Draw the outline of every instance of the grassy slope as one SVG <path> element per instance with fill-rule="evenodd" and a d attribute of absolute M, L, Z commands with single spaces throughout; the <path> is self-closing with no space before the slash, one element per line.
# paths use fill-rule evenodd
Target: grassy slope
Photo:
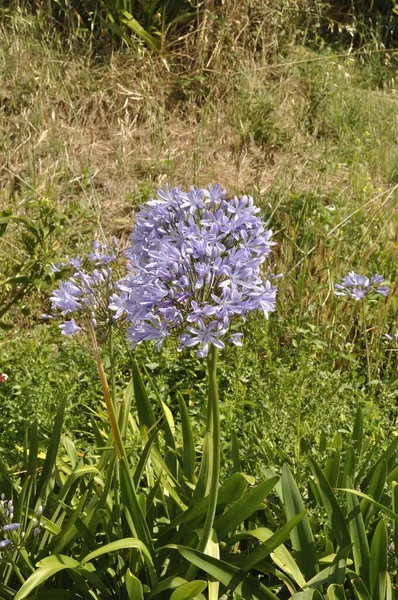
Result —
<path fill-rule="evenodd" d="M 210 14 L 195 38 L 176 54 L 163 61 L 142 50 L 132 55 L 120 53 L 99 61 L 76 49 L 66 51 L 55 36 L 47 40 L 37 19 L 15 15 L 4 22 L 0 32 L 0 70 L 1 188 L 0 205 L 28 215 L 44 203 L 67 215 L 70 224 L 52 246 L 54 259 L 82 247 L 103 228 L 106 233 L 127 239 L 137 207 L 161 184 L 203 185 L 219 180 L 231 194 L 252 193 L 276 234 L 275 271 L 285 273 L 280 285 L 278 313 L 268 323 L 255 318 L 247 325 L 245 350 L 227 352 L 221 377 L 225 400 L 224 427 L 226 442 L 232 428 L 238 426 L 241 437 L 249 436 L 247 458 L 254 468 L 253 443 L 261 460 L 267 460 L 266 439 L 283 446 L 297 462 L 306 445 L 347 425 L 357 402 L 366 405 L 372 428 L 388 431 L 395 420 L 396 389 L 393 353 L 387 353 L 381 335 L 397 325 L 398 123 L 396 116 L 398 99 L 392 74 L 394 62 L 380 54 L 370 55 L 363 61 L 326 52 L 317 54 L 295 43 L 278 17 L 257 33 L 256 51 L 244 35 L 245 23 L 234 25 L 238 14 L 229 14 L 229 23 L 213 23 Z M 10 377 L 4 391 L 8 437 L 3 437 L 3 451 L 18 437 L 27 416 L 36 412 L 45 424 L 48 410 L 63 394 L 71 397 L 70 428 L 77 428 L 73 416 L 77 402 L 96 406 L 98 394 L 93 395 L 94 367 L 76 343 L 61 341 L 55 325 L 41 326 L 37 317 L 46 305 L 36 298 L 25 303 L 31 315 L 25 319 L 13 312 L 19 326 L 0 343 L 0 359 Z M 367 320 L 374 384 L 367 388 L 364 339 L 358 307 L 334 301 L 331 283 L 352 269 L 365 273 L 381 272 L 395 287 L 395 295 L 369 306 Z M 191 399 L 193 414 L 201 412 L 201 367 L 193 357 L 177 357 L 171 346 L 164 357 L 141 355 L 151 364 L 165 398 L 179 380 Z M 13 260 L 12 239 L 5 239 L 2 248 L 6 260 Z M 120 384 L 128 377 L 128 360 L 123 354 Z M 45 350 L 35 354 L 39 342 Z M 62 371 L 68 374 L 60 386 Z"/>

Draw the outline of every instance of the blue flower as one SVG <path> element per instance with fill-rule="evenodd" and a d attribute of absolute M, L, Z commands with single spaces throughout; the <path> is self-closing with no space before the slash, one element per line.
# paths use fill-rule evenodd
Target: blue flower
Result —
<path fill-rule="evenodd" d="M 204 189 L 191 188 L 186 192 L 178 188 L 158 190 L 157 197 L 146 203 L 137 214 L 135 227 L 130 238 L 131 244 L 126 253 L 128 260 L 128 275 L 118 282 L 119 294 L 114 294 L 110 306 L 117 319 L 125 315 L 129 324 L 128 337 L 133 346 L 145 340 L 156 340 L 159 349 L 168 335 L 178 335 L 179 349 L 197 347 L 198 356 L 207 356 L 210 344 L 222 349 L 227 341 L 241 345 L 241 334 L 226 335 L 232 320 L 245 318 L 250 311 L 261 310 L 267 317 L 275 308 L 276 290 L 263 271 L 263 266 L 274 244 L 271 240 L 272 231 L 266 229 L 252 198 L 247 196 L 227 200 L 225 193 L 218 184 Z"/>
<path fill-rule="evenodd" d="M 358 301 L 372 294 L 376 293 L 387 297 L 389 289 L 387 285 L 381 285 L 383 282 L 383 276 L 376 274 L 369 279 L 368 277 L 352 272 L 351 272 L 343 278 L 341 284 L 334 284 L 335 292 L 335 296 L 349 296 L 357 301 Z"/>
<path fill-rule="evenodd" d="M 74 319 L 65 322 L 59 325 L 62 334 L 67 336 L 71 336 L 75 334 L 76 332 L 81 331 L 81 327 L 80 327 L 76 324 Z"/>
<path fill-rule="evenodd" d="M 89 261 L 95 263 L 99 268 L 84 269 L 84 260 L 78 256 L 69 260 L 69 264 L 74 270 L 73 276 L 62 282 L 50 298 L 53 310 L 59 310 L 63 316 L 74 314 L 85 319 L 90 319 L 95 325 L 97 321 L 103 323 L 109 322 L 110 314 L 108 304 L 114 290 L 114 283 L 112 279 L 112 272 L 109 264 L 116 259 L 116 254 L 105 253 L 107 246 L 94 242 L 93 251 L 89 256 Z M 82 329 L 72 319 L 60 325 L 62 334 L 70 336 Z M 113 248 L 117 248 L 117 240 L 113 240 Z"/>

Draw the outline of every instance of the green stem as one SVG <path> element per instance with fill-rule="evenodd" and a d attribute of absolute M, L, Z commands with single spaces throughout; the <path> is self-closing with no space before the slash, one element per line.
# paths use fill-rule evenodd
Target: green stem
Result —
<path fill-rule="evenodd" d="M 210 488 L 206 518 L 201 538 L 198 547 L 199 551 L 204 551 L 210 538 L 215 516 L 217 506 L 220 469 L 220 418 L 217 379 L 217 349 L 212 345 L 207 359 L 208 381 L 208 417 L 207 430 L 211 435 L 211 449 L 212 453 L 211 462 L 212 467 L 210 475 Z"/>
<path fill-rule="evenodd" d="M 115 410 L 117 410 L 116 389 L 115 379 L 114 348 L 114 342 L 112 329 L 112 325 L 110 323 L 108 332 L 109 346 L 110 371 L 110 381 L 111 395 L 113 402 Z"/>
<path fill-rule="evenodd" d="M 368 384 L 370 384 L 371 378 L 371 370 L 370 361 L 369 348 L 367 334 L 366 323 L 365 304 L 363 300 L 361 300 L 362 306 L 362 312 L 363 330 L 364 334 L 366 351 L 367 367 L 367 372 Z"/>

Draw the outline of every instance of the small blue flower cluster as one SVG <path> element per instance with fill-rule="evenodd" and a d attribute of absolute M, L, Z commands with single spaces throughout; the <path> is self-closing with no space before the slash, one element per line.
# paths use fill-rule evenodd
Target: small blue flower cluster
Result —
<path fill-rule="evenodd" d="M 110 307 L 118 318 L 125 314 L 129 323 L 128 338 L 134 347 L 145 340 L 155 340 L 159 350 L 167 336 L 174 334 L 179 337 L 179 349 L 197 347 L 199 357 L 207 356 L 211 344 L 220 349 L 224 348 L 226 340 L 240 346 L 242 333 L 235 332 L 227 336 L 228 329 L 235 318 L 245 318 L 250 311 L 261 310 L 266 316 L 275 309 L 277 288 L 263 275 L 262 268 L 274 244 L 271 240 L 272 231 L 266 229 L 250 196 L 228 200 L 219 184 L 203 189 L 191 187 L 187 193 L 178 188 L 159 190 L 156 199 L 152 199 L 143 206 L 137 215 L 136 224 L 131 236 L 131 245 L 127 252 L 128 262 L 128 275 L 118 282 L 119 293 L 113 295 Z"/>
<path fill-rule="evenodd" d="M 113 239 L 114 250 L 110 252 L 106 245 L 101 244 L 97 241 L 94 242 L 92 251 L 88 256 L 88 262 L 97 267 L 90 272 L 83 267 L 83 260 L 79 257 L 73 258 L 61 266 L 71 266 L 74 270 L 73 276 L 67 280 L 60 283 L 59 287 L 50 298 L 53 310 L 58 309 L 64 316 L 76 313 L 91 318 L 95 325 L 98 319 L 106 320 L 109 316 L 108 302 L 110 295 L 114 290 L 114 285 L 112 281 L 112 275 L 109 265 L 117 259 L 117 240 Z M 62 323 L 60 327 L 63 334 L 70 336 L 82 329 L 73 318 Z M 43 315 L 44 319 L 49 316 Z"/>
<path fill-rule="evenodd" d="M 20 547 L 26 544 L 27 540 L 24 531 L 19 531 L 21 527 L 21 524 L 17 522 L 13 522 L 14 516 L 14 506 L 12 500 L 7 500 L 4 492 L 0 497 L 0 533 L 4 532 L 7 536 L 0 540 L 0 550 L 9 546 Z M 42 506 L 39 506 L 36 514 L 36 518 L 33 523 L 32 537 L 37 537 L 43 527 L 43 523 L 41 519 L 43 511 Z"/>
<path fill-rule="evenodd" d="M 370 278 L 351 271 L 348 275 L 343 278 L 341 284 L 334 284 L 336 296 L 348 296 L 358 301 L 366 297 L 375 293 L 379 294 L 383 296 L 387 296 L 389 289 L 387 285 L 383 285 L 383 276 L 376 274 Z"/>
<path fill-rule="evenodd" d="M 1 494 L 0 499 L 0 530 L 8 535 L 10 533 L 19 529 L 21 525 L 18 523 L 13 523 L 14 513 L 14 508 L 12 500 L 7 500 L 4 494 Z M 0 540 L 0 550 L 6 547 L 13 542 L 12 537 L 4 537 L 4 539 Z"/>

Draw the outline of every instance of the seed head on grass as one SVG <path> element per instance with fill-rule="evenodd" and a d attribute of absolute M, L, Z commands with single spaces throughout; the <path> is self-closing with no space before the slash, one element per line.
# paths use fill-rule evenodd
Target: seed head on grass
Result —
<path fill-rule="evenodd" d="M 347 296 L 359 301 L 366 297 L 376 294 L 384 296 L 388 296 L 389 287 L 383 282 L 383 276 L 376 274 L 370 278 L 356 273 L 352 271 L 346 276 L 342 280 L 341 284 L 335 283 L 334 286 L 336 296 L 346 297 Z"/>
<path fill-rule="evenodd" d="M 146 203 L 137 215 L 136 224 L 131 236 L 131 245 L 127 252 L 128 262 L 128 275 L 118 282 L 119 293 L 113 296 L 110 306 L 118 318 L 125 313 L 129 325 L 128 338 L 134 347 L 145 340 L 156 341 L 159 350 L 168 335 L 177 335 L 180 349 L 198 347 L 197 356 L 206 357 L 211 344 L 222 350 L 226 341 L 241 346 L 241 332 L 228 333 L 230 326 L 235 320 L 245 318 L 250 311 L 261 310 L 266 316 L 275 309 L 276 289 L 261 271 L 274 243 L 271 239 L 272 231 L 267 230 L 251 197 L 245 196 L 228 200 L 219 184 L 203 189 L 192 187 L 186 192 L 178 188 L 159 190 L 156 198 Z"/>

